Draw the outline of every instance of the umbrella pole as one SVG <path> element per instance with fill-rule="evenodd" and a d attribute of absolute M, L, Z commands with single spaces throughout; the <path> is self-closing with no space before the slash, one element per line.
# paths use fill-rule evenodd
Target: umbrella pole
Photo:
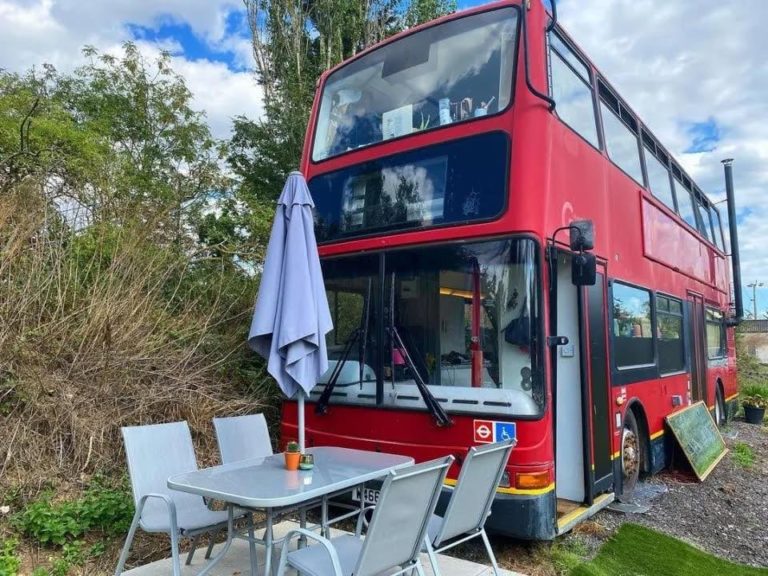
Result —
<path fill-rule="evenodd" d="M 298 393 L 298 439 L 300 451 L 303 454 L 305 450 L 305 410 L 304 406 L 305 402 L 304 393 L 303 389 L 299 388 Z"/>

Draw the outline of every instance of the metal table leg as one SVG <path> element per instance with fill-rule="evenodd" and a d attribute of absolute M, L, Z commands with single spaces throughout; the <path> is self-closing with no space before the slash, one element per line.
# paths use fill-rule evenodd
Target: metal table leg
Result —
<path fill-rule="evenodd" d="M 272 561 L 273 545 L 273 513 L 272 509 L 266 509 L 266 526 L 264 538 L 265 550 L 265 561 L 264 572 L 265 576 L 272 576 L 272 569 L 271 565 Z"/>
<path fill-rule="evenodd" d="M 248 514 L 248 521 L 249 550 L 251 573 L 252 576 L 257 576 L 258 572 L 257 557 L 255 537 L 253 515 L 250 511 Z"/>
<path fill-rule="evenodd" d="M 321 535 L 326 538 L 330 538 L 330 531 L 328 513 L 328 496 L 322 496 L 321 515 Z"/>
<path fill-rule="evenodd" d="M 232 543 L 234 535 L 234 506 L 228 503 L 227 508 L 228 513 L 227 532 L 227 539 L 221 551 L 216 556 L 212 558 L 202 571 L 199 572 L 197 576 L 206 576 L 222 559 L 229 549 Z"/>
<path fill-rule="evenodd" d="M 301 507 L 299 510 L 299 521 L 301 529 L 306 529 L 307 523 L 307 511 L 305 507 Z M 307 543 L 307 538 L 303 535 L 299 537 L 297 545 L 298 548 L 304 548 Z"/>

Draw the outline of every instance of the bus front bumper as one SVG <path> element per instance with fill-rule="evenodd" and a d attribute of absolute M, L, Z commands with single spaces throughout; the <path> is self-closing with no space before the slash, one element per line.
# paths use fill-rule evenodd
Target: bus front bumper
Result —
<path fill-rule="evenodd" d="M 543 494 L 529 495 L 497 492 L 492 508 L 491 514 L 486 523 L 487 531 L 523 540 L 552 540 L 557 536 L 556 517 L 556 501 L 554 489 Z M 452 488 L 444 488 L 439 501 L 437 509 L 437 513 L 443 513 L 452 493 Z"/>

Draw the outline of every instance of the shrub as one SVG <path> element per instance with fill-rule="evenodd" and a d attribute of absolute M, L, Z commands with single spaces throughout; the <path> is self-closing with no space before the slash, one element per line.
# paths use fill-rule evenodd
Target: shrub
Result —
<path fill-rule="evenodd" d="M 733 447 L 733 457 L 738 464 L 744 468 L 751 468 L 755 462 L 755 457 L 753 449 L 749 445 L 744 442 L 737 442 Z"/>
<path fill-rule="evenodd" d="M 4 576 L 14 576 L 16 575 L 21 564 L 20 560 L 16 554 L 16 549 L 18 542 L 14 539 L 10 539 L 0 542 L 0 573 Z"/>
<path fill-rule="evenodd" d="M 741 388 L 740 393 L 742 405 L 751 406 L 757 408 L 768 408 L 768 386 L 761 383 L 749 383 Z"/>
<path fill-rule="evenodd" d="M 71 562 L 78 557 L 80 547 L 76 539 L 91 531 L 99 531 L 108 536 L 114 536 L 127 532 L 133 513 L 133 505 L 130 495 L 124 490 L 104 487 L 97 484 L 86 491 L 82 498 L 72 501 L 52 502 L 50 496 L 46 496 L 30 504 L 13 518 L 14 525 L 23 533 L 44 545 L 54 545 L 63 546 L 66 559 Z"/>

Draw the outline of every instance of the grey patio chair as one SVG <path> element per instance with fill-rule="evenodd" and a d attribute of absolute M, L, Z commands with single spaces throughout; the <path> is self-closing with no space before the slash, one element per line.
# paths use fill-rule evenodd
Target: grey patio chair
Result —
<path fill-rule="evenodd" d="M 432 515 L 425 540 L 425 545 L 434 575 L 439 576 L 440 572 L 437 563 L 437 554 L 476 537 L 481 537 L 493 566 L 494 574 L 498 576 L 498 565 L 484 527 L 490 513 L 496 490 L 511 452 L 516 442 L 512 440 L 470 448 L 463 464 L 453 493 L 443 516 Z"/>
<path fill-rule="evenodd" d="M 179 543 L 180 537 L 192 538 L 193 542 L 186 563 L 191 563 L 198 537 L 206 533 L 210 534 L 210 542 L 205 557 L 210 558 L 215 535 L 227 525 L 227 511 L 211 511 L 199 496 L 173 491 L 167 487 L 167 480 L 171 476 L 198 469 L 190 431 L 186 421 L 164 424 L 128 427 L 122 427 L 122 431 L 136 511 L 115 571 L 115 576 L 121 575 L 137 528 L 153 533 L 168 533 L 171 539 L 171 546 L 174 576 L 180 576 Z"/>
<path fill-rule="evenodd" d="M 365 537 L 361 537 L 364 515 L 358 517 L 356 534 L 336 537 L 330 540 L 304 529 L 295 529 L 286 535 L 278 567 L 278 576 L 283 574 L 288 566 L 295 568 L 302 575 L 321 576 L 370 576 L 384 572 L 394 575 L 415 570 L 421 576 L 425 576 L 420 560 L 420 553 L 429 521 L 437 503 L 447 471 L 453 460 L 452 456 L 442 458 L 391 472 L 384 482 Z M 289 551 L 291 541 L 301 535 L 320 544 Z"/>
<path fill-rule="evenodd" d="M 269 456 L 273 454 L 269 433 L 265 417 L 261 414 L 247 415 L 213 419 L 222 464 L 226 464 L 247 459 L 259 458 Z"/>

